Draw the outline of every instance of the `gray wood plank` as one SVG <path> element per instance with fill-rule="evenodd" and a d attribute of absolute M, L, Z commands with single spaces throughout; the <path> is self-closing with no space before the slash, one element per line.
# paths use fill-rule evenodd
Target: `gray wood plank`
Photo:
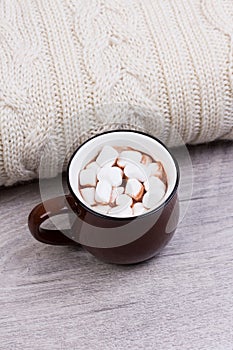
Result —
<path fill-rule="evenodd" d="M 82 250 L 73 248 L 46 246 L 32 239 L 27 229 L 27 216 L 31 208 L 40 200 L 38 182 L 0 190 L 0 349 L 24 350 L 63 349 L 108 349 L 205 350 L 233 350 L 233 344 L 233 212 L 232 208 L 233 194 L 233 145 L 230 141 L 193 147 L 189 148 L 194 168 L 194 191 L 189 209 L 176 234 L 170 243 L 157 258 L 135 266 L 119 266 L 104 264 Z"/>

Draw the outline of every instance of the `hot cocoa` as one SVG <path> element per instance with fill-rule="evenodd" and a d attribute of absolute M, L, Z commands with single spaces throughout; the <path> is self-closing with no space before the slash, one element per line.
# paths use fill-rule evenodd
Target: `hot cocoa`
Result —
<path fill-rule="evenodd" d="M 126 217 L 137 216 L 147 212 L 155 208 L 162 202 L 167 190 L 167 177 L 162 163 L 157 159 L 153 159 L 150 155 L 129 147 L 114 147 L 106 145 L 101 150 L 96 157 L 83 167 L 79 174 L 79 189 L 85 204 L 94 210 L 103 214 L 115 217 Z"/>

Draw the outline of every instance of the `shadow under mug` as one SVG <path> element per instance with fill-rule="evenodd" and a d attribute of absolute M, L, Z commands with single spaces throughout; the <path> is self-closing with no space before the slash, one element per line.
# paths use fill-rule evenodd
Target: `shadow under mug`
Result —
<path fill-rule="evenodd" d="M 68 195 L 50 199 L 37 205 L 31 212 L 28 218 L 28 223 L 30 231 L 37 240 L 46 244 L 59 245 L 80 245 L 96 257 L 106 262 L 121 264 L 131 264 L 141 262 L 151 258 L 159 253 L 172 237 L 177 227 L 179 219 L 179 203 L 177 193 L 179 182 L 179 168 L 177 162 L 163 143 L 149 134 L 133 130 L 116 130 L 102 133 L 91 138 L 81 145 L 74 153 L 69 162 L 67 170 L 67 183 L 70 191 Z M 85 204 L 79 191 L 78 176 L 81 169 L 89 162 L 96 157 L 104 145 L 130 147 L 148 154 L 161 161 L 167 176 L 168 187 L 165 196 L 160 204 L 153 209 L 138 216 L 124 217 L 115 217 L 99 213 Z M 46 220 L 54 216 L 71 212 L 74 214 L 75 219 L 70 230 L 52 230 L 42 227 Z"/>

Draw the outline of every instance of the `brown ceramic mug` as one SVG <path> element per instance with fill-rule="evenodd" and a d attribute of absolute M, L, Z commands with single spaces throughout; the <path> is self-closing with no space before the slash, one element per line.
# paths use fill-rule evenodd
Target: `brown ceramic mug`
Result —
<path fill-rule="evenodd" d="M 74 153 L 71 158 L 67 170 L 67 182 L 71 194 L 64 196 L 50 199 L 36 206 L 29 215 L 28 222 L 31 233 L 38 241 L 48 244 L 57 245 L 80 245 L 96 257 L 109 263 L 130 264 L 144 261 L 158 254 L 163 247 L 168 243 L 177 228 L 179 217 L 179 206 L 177 193 L 179 182 L 179 168 L 177 162 L 163 143 L 157 139 L 142 132 L 131 130 L 118 130 L 107 132 L 94 136 L 81 145 Z M 117 146 L 127 146 L 148 154 L 153 158 L 161 161 L 167 176 L 168 187 L 163 201 L 152 210 L 138 216 L 124 217 L 115 217 L 99 213 L 85 204 L 79 190 L 78 175 L 82 168 L 97 155 L 104 145 Z M 60 214 L 69 213 L 71 210 L 75 215 L 75 219 L 70 230 L 63 231 L 59 230 L 51 230 L 41 227 L 47 219 Z"/>

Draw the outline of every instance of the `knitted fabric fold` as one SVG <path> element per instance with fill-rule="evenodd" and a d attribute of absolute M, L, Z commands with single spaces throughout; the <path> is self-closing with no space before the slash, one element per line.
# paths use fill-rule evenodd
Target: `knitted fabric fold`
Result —
<path fill-rule="evenodd" d="M 69 157 L 76 147 L 89 137 L 101 131 L 113 129 L 118 127 L 133 128 L 149 132 L 162 140 L 169 146 L 181 144 L 181 138 L 185 143 L 194 144 L 220 139 L 233 139 L 233 0 L 48 0 L 1 0 L 0 5 L 0 186 L 36 178 L 40 175 L 44 177 L 52 177 L 65 168 Z M 173 128 L 181 137 L 176 138 L 172 132 Z"/>

